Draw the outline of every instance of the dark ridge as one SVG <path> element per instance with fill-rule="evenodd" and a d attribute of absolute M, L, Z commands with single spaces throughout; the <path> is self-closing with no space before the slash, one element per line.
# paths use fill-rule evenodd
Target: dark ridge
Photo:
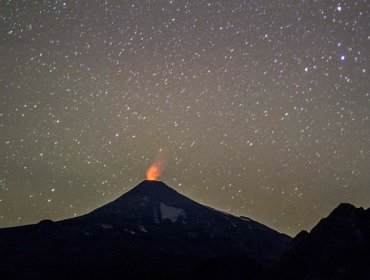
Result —
<path fill-rule="evenodd" d="M 362 207 L 358 208 L 351 204 L 347 203 L 341 203 L 330 213 L 329 217 L 338 216 L 347 215 L 351 213 L 360 213 L 364 211 L 365 211 Z"/>
<path fill-rule="evenodd" d="M 280 262 L 277 267 L 273 272 L 272 279 L 283 279 L 287 280 L 304 279 L 354 279 L 361 280 L 369 279 L 370 271 L 370 231 L 370 211 L 359 208 L 347 203 L 342 203 L 330 213 L 328 217 L 324 218 L 308 233 L 303 231 L 295 237 L 291 243 L 292 245 L 282 257 Z"/>

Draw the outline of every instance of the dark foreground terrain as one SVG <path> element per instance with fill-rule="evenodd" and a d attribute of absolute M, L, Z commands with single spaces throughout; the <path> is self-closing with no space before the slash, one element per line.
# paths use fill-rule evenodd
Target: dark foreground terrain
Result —
<path fill-rule="evenodd" d="M 144 181 L 127 193 L 110 203 L 84 216 L 57 222 L 45 220 L 37 224 L 0 230 L 0 279 L 351 279 L 370 279 L 370 211 L 347 204 L 342 204 L 316 226 L 310 233 L 302 232 L 292 239 L 246 217 L 236 217 L 197 203 L 178 193 L 160 181 Z"/>

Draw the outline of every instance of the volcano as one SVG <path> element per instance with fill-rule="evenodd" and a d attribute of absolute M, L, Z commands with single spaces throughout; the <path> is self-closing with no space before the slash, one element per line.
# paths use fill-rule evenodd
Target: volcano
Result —
<path fill-rule="evenodd" d="M 228 277 L 235 271 L 243 271 L 244 275 L 258 275 L 262 269 L 271 266 L 287 248 L 291 238 L 246 217 L 237 217 L 200 204 L 179 193 L 162 182 L 153 180 L 143 182 L 117 199 L 83 216 L 56 222 L 45 220 L 37 224 L 0 230 L 0 246 L 2 253 L 0 257 L 0 278 L 5 279 L 166 279 L 193 279 L 197 277 L 208 278 L 210 271 L 209 267 L 222 265 L 229 268 Z"/>

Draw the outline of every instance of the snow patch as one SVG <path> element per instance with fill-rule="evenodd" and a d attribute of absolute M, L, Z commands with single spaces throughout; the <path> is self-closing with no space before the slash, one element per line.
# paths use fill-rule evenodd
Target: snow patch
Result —
<path fill-rule="evenodd" d="M 140 204 L 140 206 L 145 206 L 146 204 L 149 200 L 150 199 L 146 196 L 144 196 Z"/>
<path fill-rule="evenodd" d="M 137 234 L 135 232 L 128 229 L 124 229 L 124 231 L 134 235 Z"/>
<path fill-rule="evenodd" d="M 139 230 L 142 232 L 146 232 L 144 233 L 148 232 L 144 226 L 140 225 L 139 228 Z"/>
<path fill-rule="evenodd" d="M 110 224 L 98 224 L 104 229 L 113 229 L 113 226 Z"/>
<path fill-rule="evenodd" d="M 168 206 L 162 202 L 160 204 L 161 220 L 169 219 L 173 222 L 175 222 L 181 217 L 186 218 L 186 215 L 184 210 L 183 209 L 174 207 Z"/>

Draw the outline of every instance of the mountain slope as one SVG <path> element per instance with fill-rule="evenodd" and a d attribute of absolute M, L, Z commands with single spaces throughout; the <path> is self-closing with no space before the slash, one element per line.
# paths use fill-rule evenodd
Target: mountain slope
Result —
<path fill-rule="evenodd" d="M 199 204 L 180 194 L 160 181 L 145 181 L 114 201 L 84 216 L 57 222 L 43 221 L 36 225 L 25 226 L 0 230 L 0 248 L 3 252 L 0 256 L 0 275 L 4 279 L 11 275 L 16 275 L 15 279 L 22 279 L 26 274 L 28 279 L 99 279 L 107 277 L 113 279 L 125 277 L 131 279 L 155 278 L 159 279 L 170 278 L 193 278 L 198 272 L 207 276 L 209 263 L 222 263 L 230 265 L 230 260 L 235 259 L 240 267 L 249 267 L 246 275 L 253 276 L 260 274 L 261 266 L 271 265 L 287 248 L 290 238 L 250 219 L 236 217 Z"/>
<path fill-rule="evenodd" d="M 111 225 L 120 225 L 124 223 L 127 229 L 135 233 L 140 232 L 146 235 L 161 233 L 161 238 L 166 237 L 167 240 L 172 240 L 187 245 L 196 243 L 197 252 L 200 248 L 216 256 L 232 254 L 246 254 L 264 264 L 269 264 L 277 260 L 280 255 L 285 249 L 290 238 L 254 221 L 247 218 L 239 218 L 199 204 L 180 194 L 163 183 L 158 181 L 144 181 L 135 188 L 116 200 L 80 218 L 81 221 L 87 222 L 87 224 L 98 223 L 105 224 L 107 228 Z"/>
<path fill-rule="evenodd" d="M 294 238 L 291 248 L 284 254 L 277 270 L 273 274 L 275 275 L 274 279 L 369 279 L 370 275 L 370 209 L 357 208 L 350 204 L 343 203 L 338 206 L 328 217 L 323 219 L 314 227 L 310 233 L 303 231 Z"/>

